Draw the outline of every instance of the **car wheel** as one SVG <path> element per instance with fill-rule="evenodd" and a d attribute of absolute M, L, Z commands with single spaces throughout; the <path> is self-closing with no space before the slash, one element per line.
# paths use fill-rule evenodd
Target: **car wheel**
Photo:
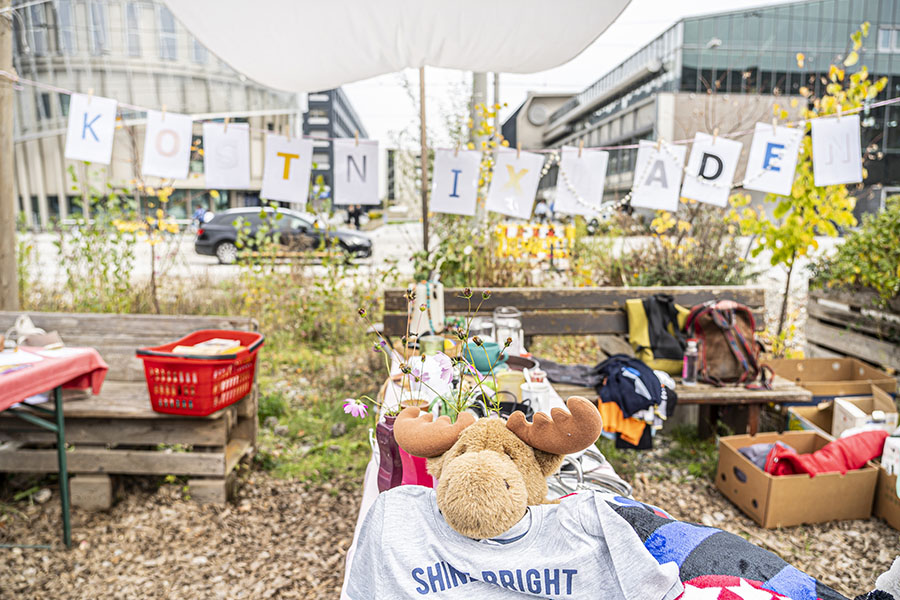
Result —
<path fill-rule="evenodd" d="M 236 262 L 238 250 L 235 244 L 229 241 L 222 241 L 216 247 L 215 254 L 221 265 L 222 264 L 232 264 Z"/>

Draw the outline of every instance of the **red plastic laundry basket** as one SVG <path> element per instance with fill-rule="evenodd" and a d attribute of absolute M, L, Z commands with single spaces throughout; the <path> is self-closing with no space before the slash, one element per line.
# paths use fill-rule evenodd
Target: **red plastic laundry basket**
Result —
<path fill-rule="evenodd" d="M 143 361 L 152 409 L 157 412 L 191 416 L 206 416 L 241 399 L 251 391 L 254 379 L 256 360 L 259 348 L 264 344 L 264 336 L 258 333 L 226 330 L 201 330 L 192 333 L 177 341 L 160 346 L 137 349 L 136 354 Z M 215 338 L 237 339 L 245 349 L 236 353 L 210 356 L 189 356 L 172 354 L 171 350 L 180 345 L 190 346 Z"/>

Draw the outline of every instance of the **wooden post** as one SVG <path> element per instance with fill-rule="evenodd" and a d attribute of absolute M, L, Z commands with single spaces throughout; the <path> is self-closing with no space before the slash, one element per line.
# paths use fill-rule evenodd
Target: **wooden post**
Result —
<path fill-rule="evenodd" d="M 427 198 L 428 184 L 428 153 L 426 131 L 425 92 L 425 73 L 424 66 L 419 68 L 420 116 L 421 150 L 421 189 L 422 211 L 423 235 L 423 247 L 427 254 L 429 245 L 428 242 L 429 233 L 428 228 L 428 202 Z"/>
<path fill-rule="evenodd" d="M 14 142 L 13 109 L 14 97 L 13 82 L 5 78 L 0 78 L 0 310 L 18 310 L 18 292 L 16 250 L 16 202 L 14 194 L 14 167 L 13 156 Z M 11 0 L 0 0 L 0 70 L 13 73 L 12 46 L 12 25 Z"/>

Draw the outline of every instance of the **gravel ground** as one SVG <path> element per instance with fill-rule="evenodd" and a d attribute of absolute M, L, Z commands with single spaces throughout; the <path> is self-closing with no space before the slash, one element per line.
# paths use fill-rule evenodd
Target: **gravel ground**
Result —
<path fill-rule="evenodd" d="M 344 556 L 351 543 L 362 490 L 358 481 L 346 481 L 306 490 L 302 483 L 276 479 L 265 473 L 253 472 L 238 492 L 234 503 L 226 506 L 202 505 L 182 499 L 180 486 L 166 485 L 154 491 L 143 490 L 133 481 L 122 500 L 108 512 L 95 513 L 73 510 L 73 550 L 0 549 L 0 598 L 47 600 L 144 599 L 294 598 L 301 599 L 338 598 L 344 571 Z M 0 543 L 58 543 L 61 527 L 57 490 L 47 503 L 22 508 L 20 503 L 15 505 L 22 513 L 0 516 Z"/>
<path fill-rule="evenodd" d="M 348 480 L 307 490 L 302 483 L 277 479 L 263 472 L 251 472 L 233 503 L 226 506 L 201 505 L 182 499 L 180 486 L 164 485 L 157 490 L 147 490 L 147 481 L 131 481 L 122 500 L 108 513 L 73 512 L 74 550 L 0 549 L 0 598 L 77 600 L 101 598 L 134 599 L 190 598 L 197 600 L 228 598 L 338 598 L 344 571 L 344 556 L 351 542 L 361 494 L 359 481 Z M 635 498 L 665 508 L 677 518 L 726 529 L 776 553 L 850 597 L 873 588 L 874 577 L 887 569 L 900 548 L 900 534 L 879 520 L 847 521 L 775 530 L 761 530 L 726 499 L 709 482 L 666 467 L 666 439 L 660 437 L 655 450 L 633 455 L 638 469 L 633 481 Z M 38 506 L 15 505 L 22 513 L 0 516 L 0 542 L 56 543 L 60 527 L 58 501 L 55 490 L 51 500 Z"/>

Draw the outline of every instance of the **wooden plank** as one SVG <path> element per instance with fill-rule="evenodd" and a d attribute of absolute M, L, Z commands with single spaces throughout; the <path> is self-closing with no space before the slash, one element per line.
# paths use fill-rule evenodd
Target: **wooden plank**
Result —
<path fill-rule="evenodd" d="M 251 318 L 240 316 L 153 315 L 147 314 L 81 313 L 18 312 L 0 311 L 0 329 L 5 330 L 12 326 L 16 318 L 22 314 L 28 314 L 36 326 L 49 331 L 54 330 L 58 331 L 68 345 L 75 345 L 67 336 L 76 337 L 101 333 L 120 335 L 135 332 L 142 335 L 146 333 L 153 335 L 182 335 L 200 329 L 247 329 L 258 330 L 258 324 Z"/>
<path fill-rule="evenodd" d="M 224 413 L 221 409 L 205 417 L 187 417 L 154 412 L 150 404 L 148 391 L 145 383 L 110 381 L 105 381 L 100 394 L 82 399 L 64 403 L 64 412 L 67 422 L 73 418 L 151 419 L 173 420 L 184 419 L 193 421 L 214 420 L 222 418 Z M 7 417 L 0 412 L 0 419 Z"/>
<path fill-rule="evenodd" d="M 882 306 L 880 296 L 873 290 L 869 289 L 855 290 L 857 291 L 834 290 L 809 289 L 809 297 L 812 299 L 822 299 L 845 304 L 858 309 L 870 309 L 877 310 Z M 900 311 L 900 301 L 894 299 L 887 304 L 893 309 Z"/>
<path fill-rule="evenodd" d="M 868 362 L 900 370 L 900 345 L 886 342 L 844 328 L 836 327 L 812 319 L 807 322 L 806 331 L 807 340 L 823 347 L 835 350 L 849 356 L 854 356 Z"/>
<path fill-rule="evenodd" d="M 108 510 L 112 506 L 114 498 L 113 493 L 113 482 L 108 474 L 82 474 L 70 480 L 70 493 L 72 506 L 88 511 Z"/>
<path fill-rule="evenodd" d="M 225 474 L 230 473 L 243 457 L 251 451 L 252 445 L 249 440 L 238 438 L 230 440 L 225 450 Z"/>
<path fill-rule="evenodd" d="M 817 301 L 808 303 L 808 314 L 810 318 L 840 327 L 850 329 L 884 339 L 890 339 L 891 334 L 900 336 L 900 323 L 890 323 L 880 319 L 847 309 L 843 310 L 822 304 Z"/>
<path fill-rule="evenodd" d="M 111 450 L 77 447 L 66 452 L 68 468 L 71 473 L 114 473 L 144 475 L 166 475 L 225 476 L 225 452 L 171 452 L 132 450 Z M 0 451 L 0 472 L 57 472 L 57 450 L 18 449 L 13 451 Z"/>
<path fill-rule="evenodd" d="M 811 343 L 807 342 L 807 356 L 811 358 L 846 358 L 846 355 L 834 351 Z"/>
<path fill-rule="evenodd" d="M 671 293 L 679 304 L 690 306 L 712 299 L 734 299 L 752 308 L 761 308 L 765 306 L 765 291 L 763 287 L 747 286 L 688 286 L 684 287 L 649 287 L 645 288 L 603 287 L 573 288 L 491 288 L 491 297 L 482 304 L 481 313 L 488 313 L 498 306 L 514 306 L 520 310 L 583 310 L 624 308 L 626 300 L 651 296 L 658 293 Z M 404 289 L 392 288 L 384 292 L 384 310 L 388 313 L 395 312 L 406 313 L 408 307 Z M 460 297 L 461 288 L 446 288 L 444 292 L 445 311 L 449 313 L 466 312 L 470 302 Z M 481 289 L 476 289 L 472 301 L 472 309 L 481 302 Z"/>
<path fill-rule="evenodd" d="M 698 384 L 694 386 L 677 385 L 678 405 L 740 405 L 778 403 L 797 403 L 808 402 L 812 400 L 812 393 L 793 383 L 776 375 L 772 390 L 748 390 L 741 386 L 727 386 L 719 388 L 706 384 Z M 553 387 L 564 400 L 573 395 L 585 397 L 592 400 L 598 398 L 595 389 L 566 384 L 554 383 Z"/>
<path fill-rule="evenodd" d="M 227 419 L 196 419 L 182 417 L 177 419 L 87 418 L 67 418 L 66 427 L 66 441 L 72 444 L 145 444 L 149 445 L 164 444 L 182 444 L 198 446 L 226 446 L 229 436 Z M 55 443 L 55 434 L 29 424 L 11 416 L 0 418 L 0 440 L 14 440 L 30 443 Z"/>

